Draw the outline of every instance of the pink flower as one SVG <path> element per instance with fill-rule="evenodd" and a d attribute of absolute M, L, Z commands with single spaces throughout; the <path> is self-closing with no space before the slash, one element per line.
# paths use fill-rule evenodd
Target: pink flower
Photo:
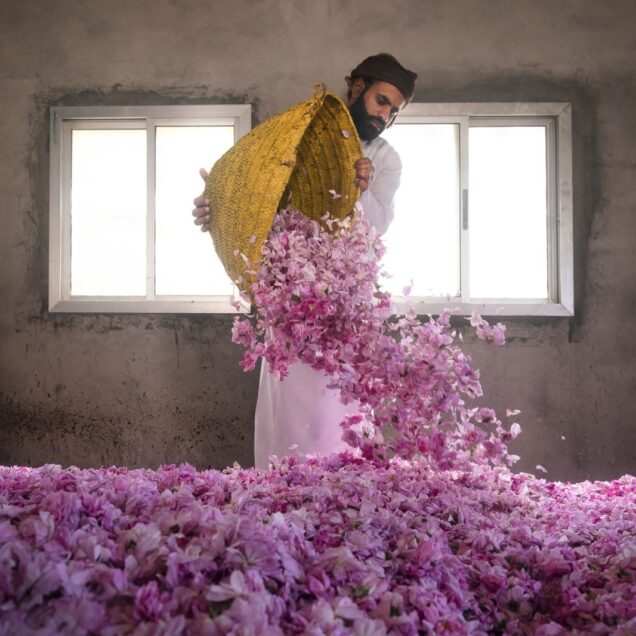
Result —
<path fill-rule="evenodd" d="M 159 589 L 155 580 L 153 580 L 138 589 L 135 595 L 135 603 L 134 608 L 135 614 L 139 619 L 152 621 L 157 619 L 163 611 L 164 607 Z"/>
<path fill-rule="evenodd" d="M 238 597 L 248 597 L 249 591 L 243 574 L 239 569 L 232 572 L 228 582 L 212 586 L 206 591 L 206 598 L 211 601 L 224 601 Z"/>

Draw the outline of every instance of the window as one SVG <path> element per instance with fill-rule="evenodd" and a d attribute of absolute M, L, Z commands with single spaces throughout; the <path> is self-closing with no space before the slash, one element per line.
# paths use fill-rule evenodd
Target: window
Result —
<path fill-rule="evenodd" d="M 401 156 L 403 165 L 402 183 L 396 197 L 396 218 L 384 238 L 388 248 L 384 267 L 392 276 L 383 284 L 393 294 L 397 311 L 414 307 L 419 314 L 437 313 L 447 306 L 464 314 L 475 310 L 484 315 L 573 315 L 571 107 L 563 103 L 446 103 L 442 104 L 409 104 L 385 135 Z M 250 127 L 250 105 L 218 106 L 126 107 L 61 107 L 52 109 L 51 150 L 50 311 L 211 313 L 234 312 L 231 302 L 238 294 L 216 256 L 209 236 L 194 229 L 190 213 L 193 195 L 203 189 L 197 169 L 210 166 Z"/>
<path fill-rule="evenodd" d="M 215 254 L 209 234 L 195 231 L 190 213 L 193 198 L 203 185 L 198 173 L 200 167 L 208 168 L 250 128 L 251 108 L 248 104 L 217 106 L 125 107 L 55 107 L 51 113 L 49 311 L 85 312 L 235 312 L 230 302 L 238 294 Z"/>
<path fill-rule="evenodd" d="M 535 103 L 519 104 L 468 103 L 462 104 L 409 104 L 385 135 L 401 156 L 403 167 L 402 182 L 396 197 L 396 218 L 385 236 L 386 247 L 385 268 L 390 275 L 384 286 L 393 294 L 399 311 L 411 306 L 420 314 L 437 313 L 444 307 L 457 308 L 464 314 L 474 310 L 484 314 L 573 316 L 571 107 L 563 103 Z M 410 286 L 410 296 L 402 291 Z"/>

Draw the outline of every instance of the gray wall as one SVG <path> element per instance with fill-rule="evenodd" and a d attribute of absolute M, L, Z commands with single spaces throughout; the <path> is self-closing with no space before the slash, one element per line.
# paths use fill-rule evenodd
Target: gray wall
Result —
<path fill-rule="evenodd" d="M 200 468 L 252 463 L 252 418 L 257 386 L 257 374 L 245 375 L 238 367 L 240 352 L 229 340 L 229 318 L 208 316 L 52 315 L 47 312 L 48 152 L 48 109 L 52 105 L 252 102 L 257 122 L 308 96 L 315 81 L 324 80 L 332 90 L 341 91 L 345 73 L 367 54 L 388 50 L 419 73 L 416 101 L 572 101 L 574 138 L 576 317 L 572 319 L 508 320 L 510 344 L 503 350 L 467 343 L 481 371 L 488 405 L 521 408 L 524 431 L 515 448 L 523 457 L 522 470 L 542 463 L 554 479 L 611 478 L 636 469 L 636 320 L 636 223 L 635 204 L 636 90 L 635 85 L 636 3 L 631 0 L 457 0 L 437 1 L 271 0 L 206 2 L 193 0 L 3 0 L 0 5 L 0 217 L 0 463 L 37 465 L 47 462 L 85 466 L 111 465 L 146 466 L 190 461 Z"/>

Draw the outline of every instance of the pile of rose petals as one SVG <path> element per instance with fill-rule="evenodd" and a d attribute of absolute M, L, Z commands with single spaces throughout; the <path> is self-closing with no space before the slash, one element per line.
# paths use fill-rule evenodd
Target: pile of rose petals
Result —
<path fill-rule="evenodd" d="M 290 458 L 277 463 L 270 471 L 232 469 L 198 472 L 189 465 L 148 470 L 61 468 L 57 466 L 0 468 L 0 634 L 357 634 L 366 636 L 388 634 L 636 634 L 636 478 L 625 477 L 610 483 L 552 484 L 531 476 L 477 466 L 470 472 L 433 472 L 427 464 L 393 460 L 383 465 L 344 454 L 302 463 Z"/>
<path fill-rule="evenodd" d="M 299 462 L 291 457 L 275 460 L 270 470 L 198 471 L 188 465 L 152 470 L 0 467 L 0 634 L 272 635 L 295 634 L 342 636 L 496 634 L 554 636 L 569 634 L 636 635 L 636 478 L 627 476 L 609 483 L 553 484 L 526 474 L 512 474 L 506 443 L 520 432 L 519 425 L 504 427 L 490 408 L 469 407 L 466 400 L 482 395 L 478 373 L 458 345 L 448 312 L 421 322 L 415 315 L 392 316 L 390 299 L 377 285 L 382 245 L 358 213 L 340 226 L 320 225 L 289 209 L 278 215 L 260 263 L 247 272 L 255 314 L 234 324 L 233 339 L 246 347 L 243 365 L 251 369 L 261 356 L 281 378 L 296 359 L 330 375 L 345 401 L 359 403 L 361 413 L 342 422 L 344 437 L 357 451 Z M 503 345 L 504 329 L 473 315 L 470 319 L 478 337 Z"/>

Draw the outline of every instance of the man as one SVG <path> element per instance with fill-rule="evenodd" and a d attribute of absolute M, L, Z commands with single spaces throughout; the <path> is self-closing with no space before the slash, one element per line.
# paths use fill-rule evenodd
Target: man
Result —
<path fill-rule="evenodd" d="M 364 59 L 345 79 L 347 83 L 347 105 L 361 140 L 364 157 L 355 163 L 356 181 L 361 193 L 359 201 L 369 222 L 382 235 L 388 228 L 394 216 L 393 200 L 400 181 L 401 163 L 398 155 L 386 140 L 380 138 L 381 133 L 393 123 L 398 113 L 413 97 L 416 74 L 402 67 L 394 57 L 385 52 Z M 268 371 L 266 365 L 262 364 L 255 418 L 255 465 L 259 468 L 267 468 L 269 455 L 284 455 L 295 451 L 298 455 L 312 454 L 323 455 L 347 449 L 346 443 L 342 439 L 339 425 L 345 415 L 357 412 L 357 404 L 344 405 L 340 401 L 338 392 L 327 388 L 329 377 L 300 362 L 291 365 L 287 378 L 283 382 Z M 209 230 L 210 210 L 203 194 L 194 200 L 194 223 L 204 231 Z M 203 168 L 200 173 L 204 180 L 208 175 Z"/>

